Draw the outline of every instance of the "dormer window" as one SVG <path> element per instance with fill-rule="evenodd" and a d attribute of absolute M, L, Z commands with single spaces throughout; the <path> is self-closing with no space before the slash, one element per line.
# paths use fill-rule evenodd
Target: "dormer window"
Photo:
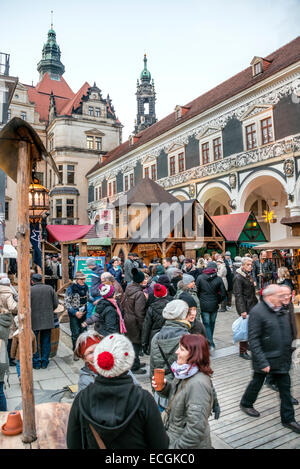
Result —
<path fill-rule="evenodd" d="M 181 118 L 187 113 L 190 108 L 189 106 L 183 106 L 177 105 L 175 108 L 175 119 L 177 120 Z"/>
<path fill-rule="evenodd" d="M 139 137 L 135 135 L 130 135 L 129 138 L 129 145 L 131 146 L 135 145 L 138 141 L 140 137 Z"/>
<path fill-rule="evenodd" d="M 268 60 L 261 57 L 259 57 L 255 56 L 251 62 L 252 70 L 252 76 L 255 77 L 260 74 L 264 72 L 268 67 L 271 63 L 272 62 Z"/>

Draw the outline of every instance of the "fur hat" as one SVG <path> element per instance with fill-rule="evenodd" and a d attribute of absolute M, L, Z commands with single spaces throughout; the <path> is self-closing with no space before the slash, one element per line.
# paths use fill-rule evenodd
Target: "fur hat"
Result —
<path fill-rule="evenodd" d="M 179 299 L 187 303 L 189 308 L 196 307 L 197 307 L 197 304 L 193 297 L 189 293 L 185 292 L 179 296 Z"/>
<path fill-rule="evenodd" d="M 178 299 L 169 302 L 164 309 L 162 313 L 162 315 L 165 319 L 172 320 L 181 319 L 185 319 L 188 313 L 188 309 L 189 309 L 188 305 L 185 301 Z"/>
<path fill-rule="evenodd" d="M 134 267 L 131 272 L 132 272 L 133 280 L 133 282 L 138 283 L 142 283 L 145 277 L 144 273 L 138 269 Z"/>
<path fill-rule="evenodd" d="M 75 275 L 75 280 L 82 279 L 86 279 L 86 277 L 81 271 L 77 271 Z"/>
<path fill-rule="evenodd" d="M 114 293 L 114 289 L 112 285 L 101 284 L 99 288 L 100 295 L 104 298 L 108 298 L 112 297 Z"/>
<path fill-rule="evenodd" d="M 111 378 L 119 376 L 129 370 L 130 370 L 134 362 L 135 354 L 133 347 L 130 341 L 123 335 L 115 333 L 107 336 L 96 346 L 94 353 L 94 366 L 98 374 L 107 378 Z"/>
<path fill-rule="evenodd" d="M 167 296 L 167 288 L 163 285 L 161 285 L 157 283 L 154 286 L 154 296 L 157 298 L 162 298 L 166 296 Z"/>
<path fill-rule="evenodd" d="M 187 285 L 191 283 L 191 282 L 195 282 L 195 278 L 191 275 L 189 274 L 185 274 L 184 272 L 182 279 L 184 285 Z"/>

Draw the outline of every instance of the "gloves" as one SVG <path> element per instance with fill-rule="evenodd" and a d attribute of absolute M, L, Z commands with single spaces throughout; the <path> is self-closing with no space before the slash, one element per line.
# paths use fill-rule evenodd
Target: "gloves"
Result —
<path fill-rule="evenodd" d="M 213 408 L 214 417 L 217 421 L 219 419 L 221 411 L 217 398 L 215 401 L 214 399 Z"/>

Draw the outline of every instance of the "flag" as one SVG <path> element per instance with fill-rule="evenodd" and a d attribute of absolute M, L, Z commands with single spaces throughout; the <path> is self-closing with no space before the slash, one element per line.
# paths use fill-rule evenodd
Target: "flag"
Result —
<path fill-rule="evenodd" d="M 34 224 L 32 222 L 30 225 L 30 238 L 31 244 L 33 248 L 33 262 L 41 268 L 42 268 L 42 262 L 41 241 L 41 236 L 39 223 Z"/>

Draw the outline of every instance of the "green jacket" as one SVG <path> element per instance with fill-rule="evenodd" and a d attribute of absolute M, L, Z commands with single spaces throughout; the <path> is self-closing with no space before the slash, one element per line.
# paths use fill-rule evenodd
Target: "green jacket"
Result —
<path fill-rule="evenodd" d="M 211 445 L 210 430 L 208 420 L 212 411 L 214 396 L 212 383 L 210 377 L 200 371 L 190 378 L 183 380 L 174 379 L 172 383 L 167 382 L 167 384 L 161 393 L 159 393 L 169 398 L 169 412 L 166 412 L 164 419 L 165 427 L 170 440 L 169 449 L 212 449 Z"/>

